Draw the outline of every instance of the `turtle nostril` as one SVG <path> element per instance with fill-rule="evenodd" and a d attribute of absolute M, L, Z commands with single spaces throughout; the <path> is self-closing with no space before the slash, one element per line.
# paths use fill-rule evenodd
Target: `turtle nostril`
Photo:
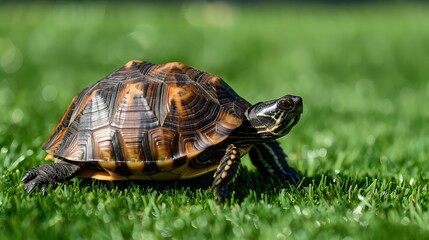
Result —
<path fill-rule="evenodd" d="M 301 97 L 297 96 L 293 96 L 292 98 L 294 103 L 294 110 L 299 113 L 302 113 L 303 111 L 303 102 Z"/>
<path fill-rule="evenodd" d="M 294 103 L 298 105 L 299 104 L 303 105 L 302 104 L 302 98 L 298 96 L 291 96 L 292 99 Z"/>

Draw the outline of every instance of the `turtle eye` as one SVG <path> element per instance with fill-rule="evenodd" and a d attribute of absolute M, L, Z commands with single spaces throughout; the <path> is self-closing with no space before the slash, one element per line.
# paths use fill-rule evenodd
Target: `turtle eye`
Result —
<path fill-rule="evenodd" d="M 293 103 L 291 99 L 283 99 L 278 102 L 278 107 L 282 110 L 289 110 L 293 108 Z"/>

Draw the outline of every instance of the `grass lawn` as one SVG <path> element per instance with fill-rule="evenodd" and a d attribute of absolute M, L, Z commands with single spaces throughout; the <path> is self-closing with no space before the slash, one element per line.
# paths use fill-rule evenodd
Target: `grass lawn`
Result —
<path fill-rule="evenodd" d="M 0 5 L 0 239 L 157 239 L 161 238 L 188 239 L 404 239 L 424 239 L 429 237 L 429 105 L 429 5 L 315 6 L 240 6 L 220 4 L 204 5 L 101 5 L 44 5 L 29 3 L 25 5 Z M 39 193 L 28 195 L 19 181 L 26 171 L 44 162 L 45 153 L 40 149 L 75 94 L 132 59 L 142 59 L 158 63 L 180 61 L 222 77 L 243 97 L 254 103 L 279 97 L 288 93 L 302 96 L 304 100 L 304 113 L 299 124 L 280 142 L 290 157 L 290 163 L 305 177 L 298 187 L 262 178 L 246 157 L 243 161 L 246 167 L 239 179 L 234 196 L 230 203 L 218 205 L 208 187 L 211 183 L 211 176 L 204 176 L 196 180 L 172 183 L 122 182 L 115 183 L 84 179 L 75 179 L 61 185 L 44 197 Z"/>

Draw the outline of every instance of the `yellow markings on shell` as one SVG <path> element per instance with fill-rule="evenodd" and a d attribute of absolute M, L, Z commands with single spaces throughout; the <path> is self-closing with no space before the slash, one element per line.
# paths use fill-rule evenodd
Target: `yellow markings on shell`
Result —
<path fill-rule="evenodd" d="M 203 169 L 194 169 L 188 168 L 187 163 L 178 168 L 174 168 L 174 160 L 168 160 L 166 161 L 161 161 L 156 163 L 158 168 L 161 171 L 152 175 L 148 175 L 144 172 L 145 164 L 142 162 L 126 162 L 127 166 L 131 170 L 132 175 L 128 176 L 122 176 L 115 173 L 116 166 L 116 162 L 98 162 L 98 165 L 103 169 L 97 170 L 85 171 L 78 177 L 87 178 L 92 178 L 102 180 L 114 181 L 119 180 L 172 180 L 193 178 L 212 171 L 216 165 L 209 166 Z"/>
<path fill-rule="evenodd" d="M 225 140 L 228 136 L 226 135 L 227 136 L 222 136 L 220 137 L 218 132 L 214 131 L 212 134 L 208 134 L 207 137 L 211 140 L 213 144 L 216 144 L 221 142 Z"/>
<path fill-rule="evenodd" d="M 148 175 L 136 174 L 125 177 L 117 174 L 111 171 L 95 170 L 91 170 L 87 169 L 85 170 L 79 174 L 79 177 L 84 178 L 90 178 L 107 181 L 113 181 L 134 180 L 174 180 L 179 178 L 179 175 L 171 173 L 172 172 L 162 172 L 155 174 L 151 176 Z"/>
<path fill-rule="evenodd" d="M 224 168 L 225 171 L 228 171 L 230 169 L 230 165 L 226 165 Z"/>
<path fill-rule="evenodd" d="M 136 174 L 137 174 L 137 175 L 142 173 L 144 168 L 144 163 L 142 162 L 126 162 L 126 164 L 128 168 L 131 172 L 131 173 Z"/>
<path fill-rule="evenodd" d="M 154 129 L 150 134 L 152 138 L 152 140 L 150 143 L 150 147 L 153 158 L 158 162 L 159 161 L 164 161 L 171 160 L 173 157 L 172 147 L 171 145 L 175 134 L 172 130 L 162 127 Z"/>
<path fill-rule="evenodd" d="M 52 152 L 56 152 L 58 147 L 59 147 L 63 140 L 65 135 L 67 132 L 67 128 L 63 128 L 60 133 L 56 135 L 55 139 L 49 147 L 49 148 L 45 150 Z M 51 137 L 54 136 L 53 134 Z"/>
<path fill-rule="evenodd" d="M 162 171 L 170 171 L 174 169 L 173 165 L 174 161 L 175 160 L 169 159 L 171 160 L 160 161 L 156 162 L 156 164 L 159 170 Z"/>
<path fill-rule="evenodd" d="M 136 103 L 133 101 L 135 100 L 135 96 L 138 96 L 143 95 L 144 92 L 142 91 L 143 85 L 143 83 L 133 83 L 126 85 L 126 86 L 124 90 L 120 92 L 120 96 L 117 98 L 122 100 L 127 94 L 128 96 L 127 107 L 129 107 Z M 121 101 L 118 101 L 118 104 L 121 104 Z"/>
<path fill-rule="evenodd" d="M 172 158 L 171 148 L 169 146 L 165 145 L 156 145 L 157 159 L 157 160 L 164 161 L 165 161 Z"/>
<path fill-rule="evenodd" d="M 97 162 L 99 166 L 108 171 L 115 171 L 116 167 L 116 163 L 113 161 L 99 161 L 101 162 Z"/>
<path fill-rule="evenodd" d="M 194 142 L 186 142 L 185 147 L 187 153 L 193 153 L 195 151 L 194 146 Z M 188 158 L 190 158 L 189 155 Z M 197 151 L 200 152 L 202 151 Z"/>
<path fill-rule="evenodd" d="M 216 85 L 220 85 L 221 81 L 222 80 L 218 77 L 212 77 L 209 79 L 210 83 L 211 83 L 216 86 Z"/>
<path fill-rule="evenodd" d="M 127 70 L 131 69 L 134 64 L 139 64 L 143 62 L 139 60 L 132 60 L 128 62 L 124 65 L 124 68 Z"/>
<path fill-rule="evenodd" d="M 129 147 L 127 148 L 128 156 L 127 161 L 136 162 L 140 162 L 141 160 L 142 159 L 140 150 L 136 147 Z"/>
<path fill-rule="evenodd" d="M 87 170 L 89 171 L 84 171 L 81 173 L 80 173 L 79 177 L 84 178 L 90 178 L 107 181 L 127 180 L 129 179 L 126 177 L 121 176 L 110 171 L 91 171 Z"/>
<path fill-rule="evenodd" d="M 171 101 L 172 99 L 177 100 L 181 100 L 186 101 L 188 100 L 194 95 L 191 89 L 187 89 L 182 87 L 176 86 L 170 86 L 169 91 L 169 96 L 170 96 L 169 100 Z M 191 88 L 192 84 L 190 87 L 187 88 Z"/>
<path fill-rule="evenodd" d="M 183 104 L 183 103 L 187 101 L 191 98 L 195 96 L 194 92 L 192 90 L 192 84 L 190 87 L 184 88 L 177 86 L 169 86 L 168 91 L 168 102 L 174 102 L 177 109 L 177 113 L 180 121 L 180 117 L 184 115 L 190 114 L 189 112 Z"/>
<path fill-rule="evenodd" d="M 111 150 L 106 148 L 107 149 L 100 149 L 99 154 L 100 158 L 105 160 L 108 161 L 113 161 L 113 154 Z"/>
<path fill-rule="evenodd" d="M 239 126 L 241 124 L 242 120 L 237 118 L 237 117 L 229 113 L 227 113 L 222 115 L 220 121 L 223 122 L 228 123 L 226 124 L 231 125 L 235 127 Z M 231 128 L 231 126 L 228 127 Z"/>
<path fill-rule="evenodd" d="M 222 179 L 225 179 L 227 176 L 227 172 L 223 172 L 221 176 Z"/>
<path fill-rule="evenodd" d="M 61 159 L 56 156 L 52 154 L 48 153 L 44 160 L 56 162 L 54 163 L 58 163 Z"/>
<path fill-rule="evenodd" d="M 54 155 L 50 154 L 47 154 L 47 155 L 44 160 L 50 160 L 54 161 L 55 159 Z"/>

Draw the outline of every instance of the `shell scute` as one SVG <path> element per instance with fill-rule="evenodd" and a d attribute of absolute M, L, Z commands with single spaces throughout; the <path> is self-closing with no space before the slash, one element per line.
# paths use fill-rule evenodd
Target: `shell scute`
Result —
<path fill-rule="evenodd" d="M 80 93 L 75 97 L 53 132 L 43 147 L 49 154 L 58 158 L 76 161 L 92 162 L 111 173 L 112 179 L 116 179 L 120 176 L 130 178 L 150 178 L 153 172 L 168 172 L 173 179 L 177 175 L 179 170 L 189 172 L 189 176 L 197 173 L 186 169 L 186 163 L 207 148 L 223 141 L 236 128 L 241 125 L 244 112 L 250 104 L 240 97 L 220 78 L 177 62 L 158 65 L 135 60 L 129 62 L 119 69 Z M 95 172 L 85 174 L 104 179 L 107 175 Z"/>

